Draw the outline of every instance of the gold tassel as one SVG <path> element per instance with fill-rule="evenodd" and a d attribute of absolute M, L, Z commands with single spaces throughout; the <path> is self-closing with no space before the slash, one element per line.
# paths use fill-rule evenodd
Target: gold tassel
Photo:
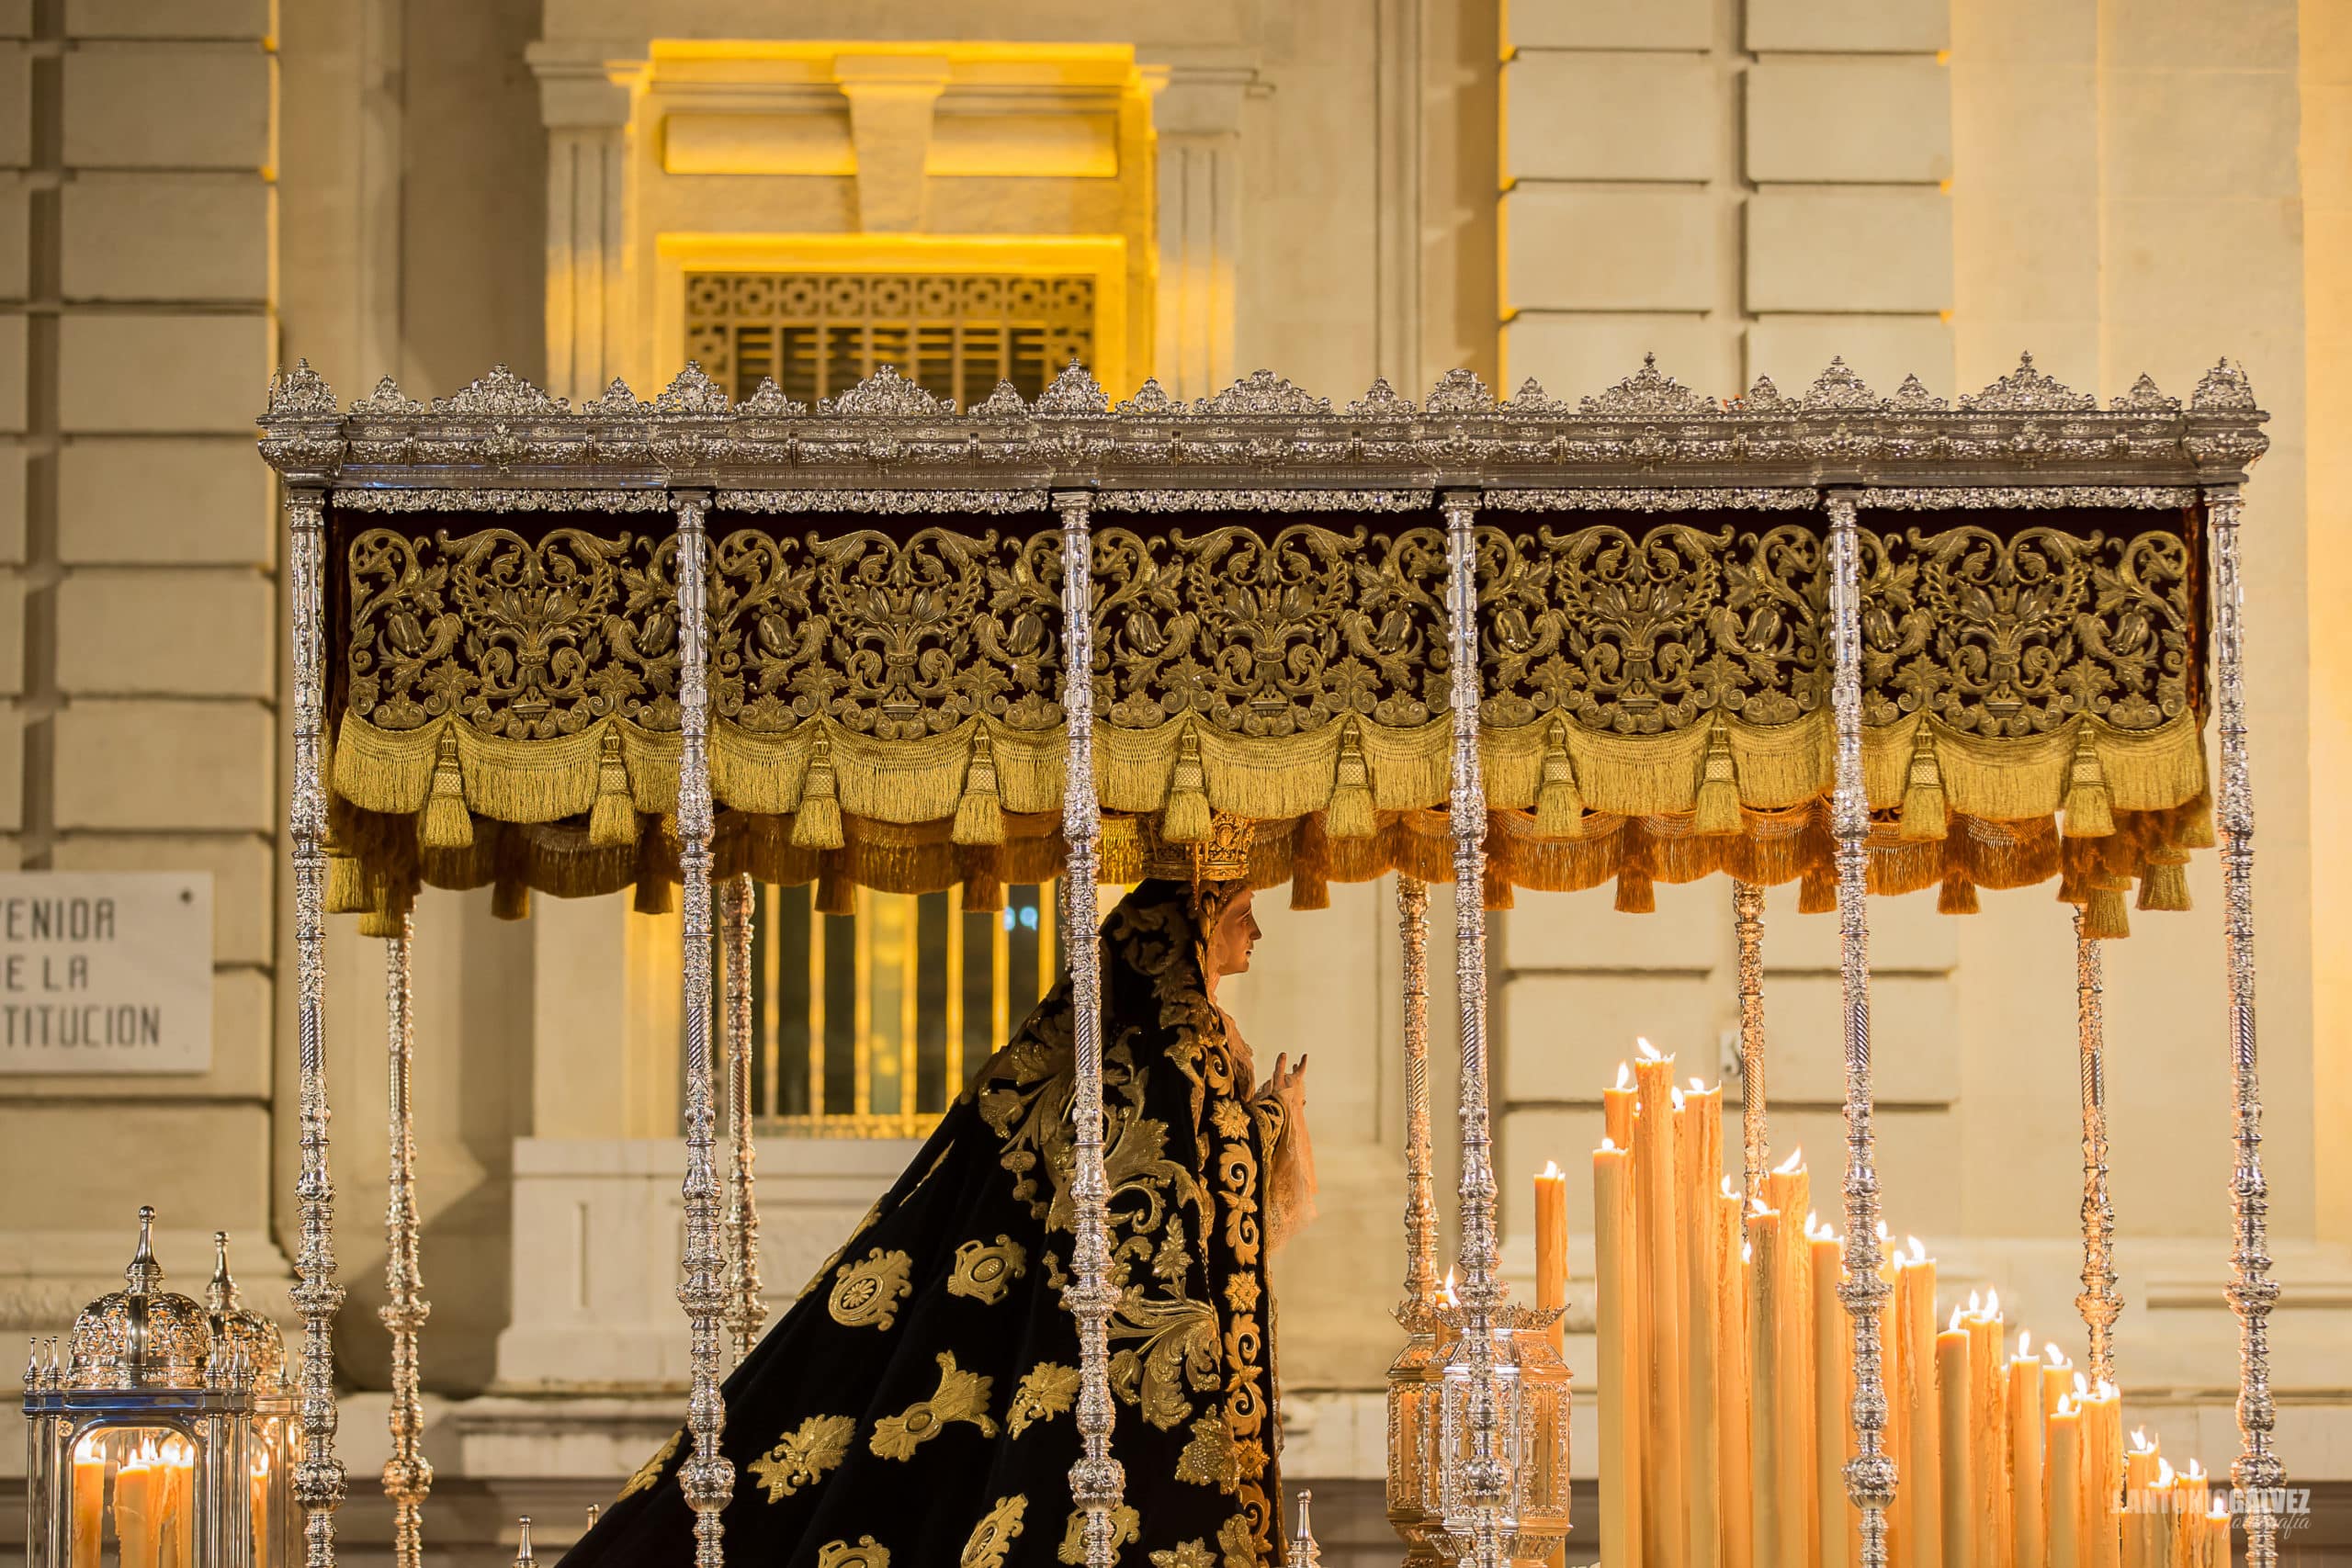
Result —
<path fill-rule="evenodd" d="M 356 926 L 359 936 L 390 940 L 401 935 L 401 915 L 388 909 L 372 908 L 359 917 Z"/>
<path fill-rule="evenodd" d="M 1328 875 L 1329 855 L 1327 840 L 1328 830 L 1321 813 L 1311 813 L 1299 820 L 1291 860 L 1290 908 L 1300 910 L 1321 910 L 1329 908 Z"/>
<path fill-rule="evenodd" d="M 1211 830 L 1211 817 L 1198 739 L 1193 728 L 1188 724 L 1179 739 L 1179 748 L 1160 826 L 1161 837 L 1170 843 L 1191 843 L 1207 837 Z"/>
<path fill-rule="evenodd" d="M 2093 742 L 2090 722 L 2079 719 L 2068 787 L 2063 806 L 2063 834 L 2071 839 L 2084 839 L 2109 836 L 2115 831 L 2109 798 L 2102 766 Z"/>
<path fill-rule="evenodd" d="M 854 885 L 842 872 L 840 854 L 830 854 L 825 857 L 819 875 L 813 906 L 816 912 L 824 915 L 848 916 L 854 913 Z"/>
<path fill-rule="evenodd" d="M 465 801 L 463 775 L 455 730 L 445 728 L 438 742 L 437 753 L 421 820 L 420 843 L 427 850 L 465 850 L 474 843 L 473 824 Z"/>
<path fill-rule="evenodd" d="M 2212 849 L 2218 845 L 2210 801 L 2201 800 L 2182 818 L 2177 843 L 2180 849 L 2192 851 Z"/>
<path fill-rule="evenodd" d="M 1976 885 L 1963 874 L 1956 871 L 1948 874 L 1939 887 L 1937 908 L 1938 913 L 1945 915 L 1972 915 L 1980 912 Z"/>
<path fill-rule="evenodd" d="M 617 728 L 607 728 L 602 739 L 598 765 L 598 789 L 589 818 L 588 842 L 599 848 L 622 847 L 635 843 L 639 830 L 638 817 Z"/>
<path fill-rule="evenodd" d="M 953 843 L 965 846 L 1002 844 L 1005 829 L 991 739 L 985 727 L 976 729 L 962 795 L 957 802 L 950 837 Z"/>
<path fill-rule="evenodd" d="M 2192 908 L 2185 870 L 2187 855 L 2178 851 L 2164 850 L 2153 854 L 2142 873 L 2137 907 L 2143 910 L 2155 912 L 2183 912 Z"/>
<path fill-rule="evenodd" d="M 666 879 L 640 877 L 634 883 L 633 909 L 639 915 L 658 917 L 672 913 L 673 907 L 671 886 Z"/>
<path fill-rule="evenodd" d="M 492 905 L 492 917 L 504 920 L 521 920 L 528 918 L 530 907 L 530 889 L 528 884 L 519 879 L 501 878 L 493 884 Z"/>
<path fill-rule="evenodd" d="M 1739 833 L 1743 828 L 1734 755 L 1729 743 L 1727 728 L 1719 714 L 1710 729 L 1697 788 L 1693 830 L 1703 837 Z"/>
<path fill-rule="evenodd" d="M 1826 861 L 1805 868 L 1800 879 L 1799 913 L 1819 914 L 1835 912 L 1838 907 L 1838 881 L 1834 866 Z"/>
<path fill-rule="evenodd" d="M 1653 876 L 1646 865 L 1629 860 L 1621 865 L 1616 883 L 1614 907 L 1619 912 L 1645 914 L 1655 912 L 1656 905 Z"/>
<path fill-rule="evenodd" d="M 1899 832 L 1905 840 L 1941 840 L 1949 831 L 1947 801 L 1931 726 L 1924 718 L 1917 727 L 1900 815 Z M 1968 912 L 1973 912 L 1973 894 Z"/>
<path fill-rule="evenodd" d="M 2088 897 L 2088 886 L 2080 862 L 2075 857 L 2062 853 L 2057 897 L 2059 902 L 2079 906 L 2085 904 Z"/>
<path fill-rule="evenodd" d="M 373 910 L 375 902 L 366 887 L 362 865 L 356 858 L 342 854 L 330 854 L 327 860 L 324 896 L 324 909 L 327 914 L 367 913 Z"/>
<path fill-rule="evenodd" d="M 798 808 L 795 815 L 791 841 L 795 848 L 830 851 L 840 850 L 844 843 L 830 739 L 820 732 L 816 739 L 806 772 Z"/>
<path fill-rule="evenodd" d="M 2129 918 L 2119 878 L 2102 876 L 2096 879 L 2096 885 L 2090 889 L 2084 906 L 2084 932 L 2086 936 L 2102 940 L 2119 940 L 2130 935 Z"/>
<path fill-rule="evenodd" d="M 1567 745 L 1566 720 L 1555 716 L 1549 728 L 1534 811 L 1536 834 L 1548 839 L 1573 840 L 1585 836 L 1584 807 Z"/>
<path fill-rule="evenodd" d="M 1348 717 L 1341 731 L 1333 790 L 1321 830 L 1333 838 L 1354 840 L 1373 838 L 1378 826 L 1357 719 Z M 1299 905 L 1294 887 L 1294 908 L 1325 908 L 1326 904 Z"/>

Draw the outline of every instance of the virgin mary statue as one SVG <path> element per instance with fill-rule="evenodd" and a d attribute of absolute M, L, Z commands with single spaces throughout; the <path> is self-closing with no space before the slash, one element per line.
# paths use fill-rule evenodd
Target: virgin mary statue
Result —
<path fill-rule="evenodd" d="M 1069 1497 L 1080 1362 L 1075 1324 L 1062 1304 L 1072 1253 L 1073 1002 L 1066 977 L 977 1074 L 911 1163 L 724 1385 L 724 1449 L 738 1476 L 723 1521 L 729 1562 L 763 1568 L 1034 1568 L 1082 1562 L 1082 1518 Z M 1109 1328 L 1114 1453 L 1125 1470 L 1125 1501 L 1113 1524 L 1121 1561 L 1136 1568 L 1255 1568 L 1281 1562 L 1274 1332 L 1268 1255 L 1310 1214 L 1314 1177 L 1302 1114 L 1304 1056 L 1257 1082 L 1248 1045 L 1216 1000 L 1218 979 L 1246 970 L 1258 931 L 1246 882 L 1248 825 L 1222 822 L 1204 847 L 1157 851 L 1153 877 L 1126 894 L 1101 927 L 1105 1147 L 1117 1308 Z M 562 1559 L 566 1568 L 689 1568 L 694 1520 L 676 1477 L 691 1445 L 681 1433 L 646 1461 L 594 1529 Z"/>

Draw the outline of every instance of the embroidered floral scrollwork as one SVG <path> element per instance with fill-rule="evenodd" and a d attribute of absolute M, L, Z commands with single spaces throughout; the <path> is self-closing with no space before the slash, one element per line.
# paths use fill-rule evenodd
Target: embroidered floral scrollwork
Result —
<path fill-rule="evenodd" d="M 856 1423 L 854 1417 L 840 1415 L 817 1415 L 805 1419 L 796 1431 L 785 1435 L 763 1455 L 747 1467 L 771 1504 L 782 1501 L 839 1465 L 848 1455 Z"/>
<path fill-rule="evenodd" d="M 894 1325 L 899 1302 L 910 1292 L 911 1258 L 905 1251 L 874 1248 L 864 1260 L 842 1267 L 827 1302 L 831 1316 L 844 1326 L 873 1326 L 886 1331 Z"/>
<path fill-rule="evenodd" d="M 942 1351 L 935 1358 L 941 1372 L 937 1388 L 929 1398 L 917 1402 L 897 1415 L 878 1419 L 868 1443 L 876 1457 L 902 1461 L 910 1459 L 919 1446 L 938 1435 L 948 1424 L 961 1420 L 974 1425 L 984 1438 L 996 1436 L 997 1425 L 988 1413 L 993 1378 L 959 1369 L 953 1352 Z"/>
<path fill-rule="evenodd" d="M 1007 1432 L 1017 1438 L 1031 1426 L 1042 1423 L 1072 1409 L 1081 1379 L 1078 1368 L 1053 1362 L 1039 1362 L 1021 1378 L 1009 1404 L 1005 1423 Z"/>

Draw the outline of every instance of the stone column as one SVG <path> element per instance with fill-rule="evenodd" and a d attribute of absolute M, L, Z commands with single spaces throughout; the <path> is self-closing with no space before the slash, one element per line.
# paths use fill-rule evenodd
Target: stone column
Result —
<path fill-rule="evenodd" d="M 601 51 L 576 45 L 537 45 L 527 55 L 539 82 L 541 112 L 548 135 L 546 324 L 548 390 L 576 401 L 594 398 L 615 376 L 624 375 L 636 343 L 625 274 L 628 182 L 628 158 L 638 62 L 607 61 Z"/>
<path fill-rule="evenodd" d="M 1240 239 L 1242 171 L 1240 154 L 1243 105 L 1259 85 L 1256 70 L 1245 65 L 1145 65 L 1143 71 L 1155 94 L 1154 118 L 1158 135 L 1158 234 L 1159 269 L 1154 359 L 1158 379 L 1172 397 L 1211 396 L 1244 373 L 1236 362 L 1236 306 Z"/>

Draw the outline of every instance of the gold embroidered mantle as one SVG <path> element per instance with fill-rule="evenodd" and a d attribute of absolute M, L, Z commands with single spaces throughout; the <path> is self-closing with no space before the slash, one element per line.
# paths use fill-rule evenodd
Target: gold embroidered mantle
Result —
<path fill-rule="evenodd" d="M 1075 368 L 1033 410 L 955 412 L 889 376 L 818 412 L 727 400 L 690 373 L 654 404 L 616 391 L 575 412 L 507 376 L 424 410 L 384 388 L 343 418 L 300 372 L 277 388 L 263 448 L 293 479 L 330 483 L 331 680 L 337 908 L 394 913 L 421 884 L 496 886 L 509 914 L 537 890 L 666 897 L 678 748 L 674 493 L 709 497 L 714 777 L 723 866 L 820 885 L 833 908 L 854 882 L 910 892 L 961 883 L 973 908 L 1055 865 L 1061 779 L 1060 538 L 1046 507 L 1065 469 L 1091 486 L 1096 766 L 1114 874 L 1137 815 L 1184 839 L 1219 807 L 1270 823 L 1257 875 L 1315 905 L 1324 883 L 1418 865 L 1441 836 L 1450 739 L 1442 522 L 1433 476 L 1477 507 L 1481 711 L 1493 887 L 1618 885 L 1621 908 L 1645 908 L 1649 884 L 1722 871 L 1818 880 L 1828 851 L 1815 819 L 1829 785 L 1823 508 L 1835 490 L 1861 509 L 1866 775 L 1878 811 L 1873 884 L 1891 892 L 1940 883 L 1946 908 L 1968 908 L 1974 889 L 2058 876 L 2113 930 L 2132 882 L 2145 908 L 2185 906 L 2185 852 L 2208 841 L 2200 713 L 2202 484 L 2233 479 L 2262 442 L 2242 376 L 2217 370 L 2187 409 L 2144 384 L 2103 411 L 2027 367 L 1951 410 L 1912 384 L 1882 400 L 1837 366 L 1799 400 L 1762 386 L 1730 406 L 1702 400 L 1650 368 L 1572 412 L 1531 387 L 1503 402 L 1457 374 L 1419 406 L 1380 387 L 1343 412 L 1263 376 L 1187 409 L 1147 391 L 1113 412 Z M 638 488 L 582 490 L 596 468 Z"/>

